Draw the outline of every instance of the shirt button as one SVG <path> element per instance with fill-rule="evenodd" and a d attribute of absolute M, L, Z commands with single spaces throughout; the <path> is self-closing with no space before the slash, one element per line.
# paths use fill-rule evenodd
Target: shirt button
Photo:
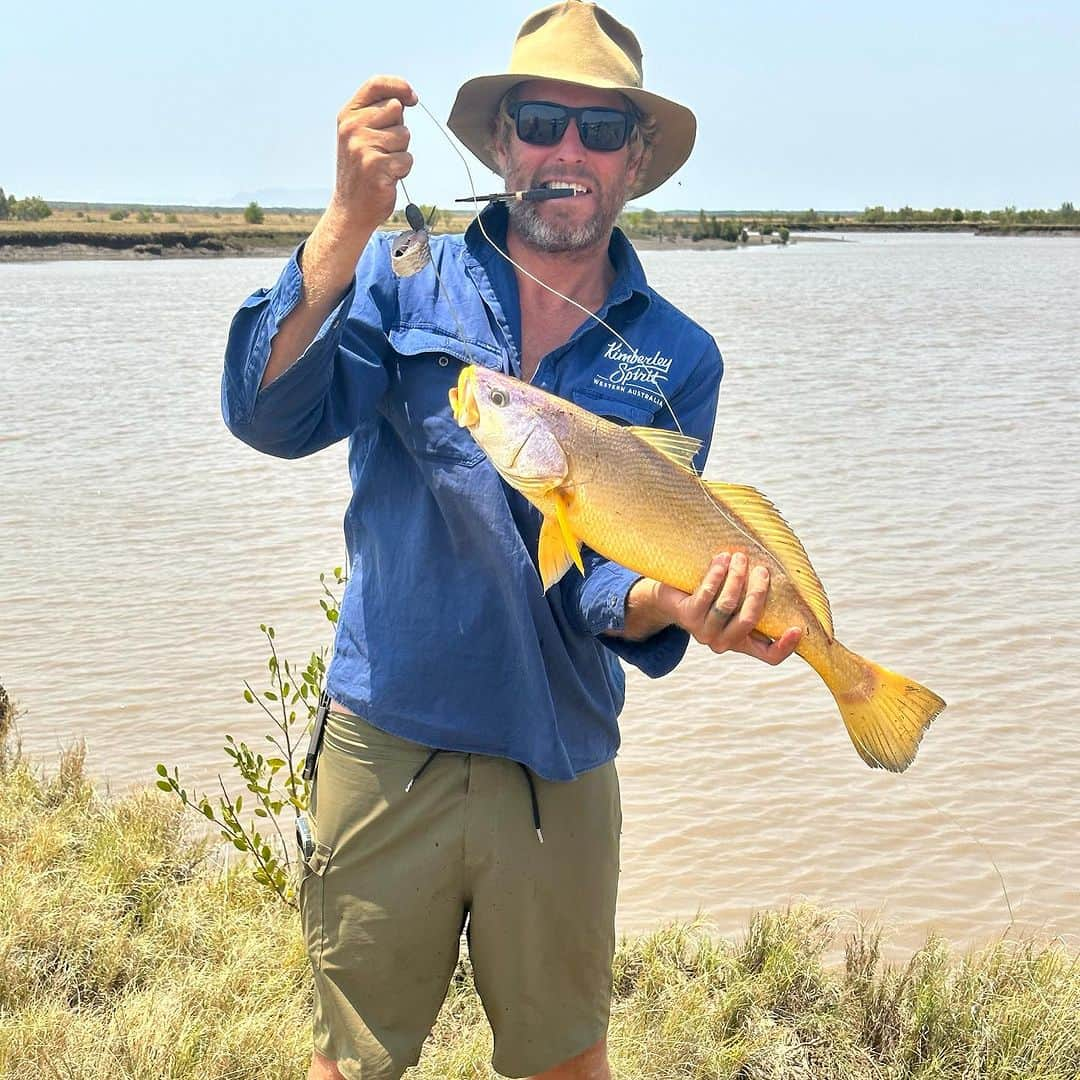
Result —
<path fill-rule="evenodd" d="M 440 367 L 446 367 L 449 362 L 449 358 L 444 355 L 438 357 L 438 363 Z"/>

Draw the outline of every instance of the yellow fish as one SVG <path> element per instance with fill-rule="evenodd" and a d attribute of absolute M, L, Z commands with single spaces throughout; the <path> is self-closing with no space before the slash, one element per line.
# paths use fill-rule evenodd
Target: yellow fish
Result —
<path fill-rule="evenodd" d="M 583 572 L 580 544 L 638 573 L 690 593 L 698 587 L 714 554 L 744 552 L 751 565 L 764 564 L 770 571 L 769 599 L 756 630 L 774 640 L 792 625 L 804 629 L 796 652 L 819 674 L 834 697 L 856 750 L 868 765 L 902 773 L 912 762 L 924 731 L 946 705 L 929 689 L 863 658 L 835 640 L 829 601 L 799 539 L 765 496 L 750 487 L 701 480 L 692 468 L 698 440 L 660 429 L 623 427 L 524 382 L 476 365 L 465 367 L 449 397 L 457 423 L 468 429 L 501 476 L 544 514 L 537 559 L 544 589 L 557 582 L 572 564 Z"/>

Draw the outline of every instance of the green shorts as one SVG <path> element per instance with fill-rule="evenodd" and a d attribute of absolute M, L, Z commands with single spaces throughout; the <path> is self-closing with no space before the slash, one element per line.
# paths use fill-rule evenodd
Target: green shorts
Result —
<path fill-rule="evenodd" d="M 304 864 L 299 896 L 303 926 L 314 975 L 314 1044 L 350 1080 L 395 1080 L 416 1061 L 446 995 L 458 959 L 460 939 L 465 926 L 476 986 L 494 1034 L 493 1067 L 504 1076 L 521 1077 L 544 1071 L 592 1046 L 606 1034 L 609 1019 L 621 818 L 618 779 L 613 761 L 562 784 L 541 779 L 509 760 L 487 756 L 431 750 L 380 731 L 356 717 L 331 712 L 311 798 L 315 852 Z M 529 778 L 534 787 L 544 843 L 537 838 Z"/>

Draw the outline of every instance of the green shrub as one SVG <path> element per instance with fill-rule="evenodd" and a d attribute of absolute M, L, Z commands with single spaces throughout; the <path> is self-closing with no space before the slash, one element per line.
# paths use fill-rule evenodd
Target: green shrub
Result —
<path fill-rule="evenodd" d="M 14 200 L 12 214 L 16 219 L 29 221 L 45 219 L 53 214 L 51 208 L 40 196 L 30 196 L 20 200 Z M 11 198 L 9 198 L 9 206 L 12 206 Z"/>
<path fill-rule="evenodd" d="M 259 224 L 263 223 L 265 217 L 264 212 L 257 202 L 253 200 L 244 210 L 244 220 L 250 224 Z"/>

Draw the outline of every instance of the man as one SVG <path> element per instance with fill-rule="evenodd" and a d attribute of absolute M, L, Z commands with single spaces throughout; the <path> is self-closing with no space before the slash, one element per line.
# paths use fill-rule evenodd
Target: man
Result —
<path fill-rule="evenodd" d="M 752 634 L 769 589 L 766 569 L 718 556 L 694 595 L 648 581 L 586 550 L 584 577 L 574 572 L 545 594 L 534 563 L 540 515 L 502 481 L 449 411 L 448 395 L 463 362 L 499 367 L 622 422 L 681 427 L 709 446 L 722 363 L 711 337 L 649 289 L 631 246 L 613 225 L 626 198 L 654 189 L 686 161 L 696 126 L 689 110 L 641 89 L 640 48 L 632 33 L 597 6 L 570 0 L 532 15 L 517 37 L 509 74 L 472 79 L 462 87 L 449 122 L 462 141 L 506 178 L 506 190 L 575 185 L 584 195 L 487 209 L 465 235 L 432 240 L 433 268 L 399 279 L 390 270 L 390 239 L 374 231 L 394 209 L 397 183 L 411 171 L 403 109 L 418 99 L 404 79 L 380 75 L 364 84 L 339 114 L 336 186 L 329 207 L 273 289 L 252 296 L 234 319 L 226 357 L 222 410 L 233 433 L 262 451 L 293 458 L 349 436 L 353 496 L 344 521 L 352 572 L 342 607 L 327 688 L 334 699 L 311 803 L 317 846 L 305 865 L 300 907 L 315 978 L 315 1051 L 308 1078 L 395 1078 L 416 1061 L 448 988 L 465 922 L 477 987 L 495 1035 L 494 1067 L 506 1076 L 574 1080 L 609 1077 L 606 1052 L 621 816 L 614 763 L 624 682 L 617 655 L 656 677 L 675 668 L 691 635 L 718 652 L 739 650 L 776 664 L 794 650 L 796 629 L 771 643 Z M 633 343 L 629 354 L 611 331 L 533 279 L 552 284 Z"/>

